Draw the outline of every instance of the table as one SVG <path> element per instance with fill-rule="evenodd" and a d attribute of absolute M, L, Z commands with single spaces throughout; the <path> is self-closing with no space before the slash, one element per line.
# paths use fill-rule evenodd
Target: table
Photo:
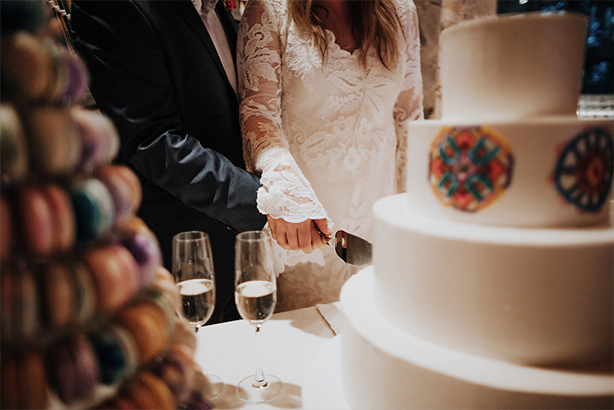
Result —
<path fill-rule="evenodd" d="M 302 309 L 274 314 L 262 327 L 259 335 L 263 368 L 265 372 L 278 376 L 284 383 L 283 393 L 281 397 L 266 405 L 251 405 L 243 402 L 236 395 L 236 386 L 242 379 L 255 371 L 255 332 L 253 326 L 246 321 L 241 320 L 205 326 L 197 334 L 196 362 L 202 366 L 204 373 L 212 373 L 221 377 L 225 384 L 222 395 L 213 402 L 215 409 L 301 409 L 303 377 L 312 359 L 322 347 L 336 335 L 320 313 L 316 306 Z"/>

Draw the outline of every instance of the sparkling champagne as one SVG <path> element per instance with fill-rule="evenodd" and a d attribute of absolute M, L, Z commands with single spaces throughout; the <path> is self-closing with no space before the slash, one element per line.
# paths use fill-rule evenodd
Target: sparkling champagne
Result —
<path fill-rule="evenodd" d="M 249 321 L 253 324 L 265 322 L 271 316 L 274 310 L 276 302 L 276 289 L 274 284 L 268 281 L 254 280 L 242 283 L 236 287 L 235 296 L 235 302 L 239 313 L 241 317 Z"/>
<path fill-rule="evenodd" d="M 215 290 L 214 281 L 207 279 L 193 279 L 179 282 L 177 285 L 182 298 L 183 313 L 193 326 L 200 326 L 207 322 L 212 314 L 215 306 Z"/>

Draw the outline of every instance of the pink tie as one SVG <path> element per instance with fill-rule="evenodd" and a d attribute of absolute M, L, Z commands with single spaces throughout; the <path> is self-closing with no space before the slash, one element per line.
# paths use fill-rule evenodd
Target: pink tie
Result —
<path fill-rule="evenodd" d="M 205 15 L 209 13 L 210 11 L 214 10 L 215 6 L 216 5 L 218 0 L 191 0 L 194 6 L 198 12 L 203 14 Z"/>

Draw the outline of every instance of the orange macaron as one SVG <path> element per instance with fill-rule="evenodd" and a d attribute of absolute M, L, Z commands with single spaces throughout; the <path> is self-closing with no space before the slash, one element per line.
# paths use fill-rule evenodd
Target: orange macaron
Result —
<path fill-rule="evenodd" d="M 98 308 L 106 312 L 111 312 L 125 304 L 136 294 L 140 287 L 139 274 L 139 268 L 131 253 L 123 245 L 111 243 L 111 244 L 101 246 L 89 249 L 83 254 L 82 259 L 93 277 L 96 289 L 97 297 L 97 304 Z"/>
<path fill-rule="evenodd" d="M 114 318 L 115 322 L 125 327 L 134 338 L 139 352 L 139 360 L 141 364 L 147 363 L 165 350 L 168 344 L 170 336 L 166 313 L 158 304 L 148 299 L 141 299 L 120 310 Z"/>
<path fill-rule="evenodd" d="M 172 410 L 177 409 L 177 403 L 170 389 L 164 382 L 164 381 L 150 372 L 145 370 L 139 372 L 135 377 L 127 383 L 124 394 L 132 399 L 137 405 L 139 409 L 149 409 Z"/>
<path fill-rule="evenodd" d="M 2 409 L 39 409 L 48 408 L 50 400 L 47 388 L 44 358 L 42 353 L 36 350 L 33 350 L 7 357 L 7 355 L 3 353 L 1 365 L 1 397 L 0 401 Z"/>
<path fill-rule="evenodd" d="M 52 81 L 53 75 L 53 68 L 51 58 L 40 37 L 30 33 L 23 31 L 10 36 L 3 36 L 1 45 L 2 51 L 2 58 L 0 62 L 0 71 L 2 75 L 3 97 L 13 100 L 36 102 L 44 99 Z"/>
<path fill-rule="evenodd" d="M 46 332 L 53 334 L 60 334 L 63 328 L 73 323 L 76 318 L 77 310 L 77 296 L 75 290 L 76 283 L 68 265 L 68 264 L 57 261 L 51 260 L 42 265 L 38 270 L 38 275 L 39 293 L 41 296 L 41 312 L 46 325 Z"/>

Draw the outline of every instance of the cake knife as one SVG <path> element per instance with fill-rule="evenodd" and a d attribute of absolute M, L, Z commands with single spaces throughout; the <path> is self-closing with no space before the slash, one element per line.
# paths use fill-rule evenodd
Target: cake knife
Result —
<path fill-rule="evenodd" d="M 360 267 L 370 265 L 372 260 L 372 244 L 364 239 L 342 230 L 338 230 L 333 237 L 329 237 L 323 234 L 314 223 L 321 236 L 326 242 L 326 243 L 334 248 L 337 255 L 346 263 Z"/>

